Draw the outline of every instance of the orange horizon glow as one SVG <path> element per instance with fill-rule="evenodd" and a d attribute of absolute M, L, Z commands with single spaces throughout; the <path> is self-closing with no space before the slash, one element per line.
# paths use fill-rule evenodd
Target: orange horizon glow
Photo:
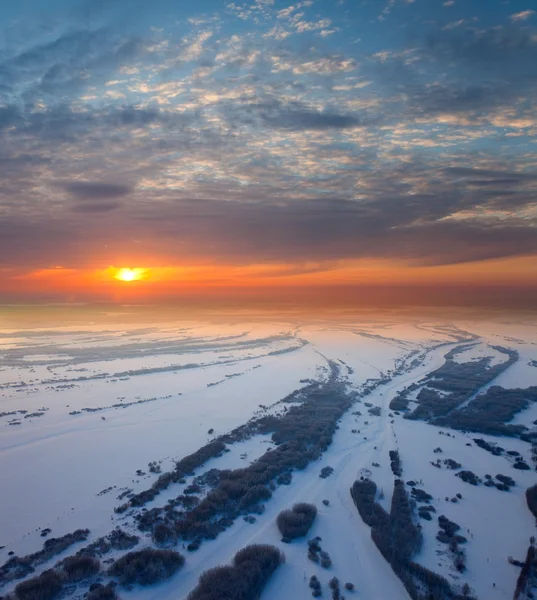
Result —
<path fill-rule="evenodd" d="M 18 273 L 4 269 L 0 281 L 0 301 L 3 293 L 21 293 L 27 296 L 46 294 L 63 298 L 92 297 L 123 301 L 130 300 L 135 301 L 163 297 L 182 297 L 192 293 L 210 296 L 217 300 L 220 295 L 241 294 L 240 290 L 253 289 L 267 290 L 316 287 L 327 287 L 327 302 L 330 302 L 330 286 L 375 286 L 383 288 L 402 286 L 427 286 L 440 287 L 457 285 L 476 288 L 486 286 L 515 287 L 536 285 L 537 279 L 537 260 L 534 255 L 461 264 L 433 266 L 420 266 L 401 261 L 375 260 L 346 260 L 318 263 L 308 262 L 291 264 L 267 263 L 245 265 L 229 264 L 202 264 L 158 266 L 158 260 L 147 261 L 143 267 L 110 266 L 102 268 L 67 268 L 59 266 Z"/>

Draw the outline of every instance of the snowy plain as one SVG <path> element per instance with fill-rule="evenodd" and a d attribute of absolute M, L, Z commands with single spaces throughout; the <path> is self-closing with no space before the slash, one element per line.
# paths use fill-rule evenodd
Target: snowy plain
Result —
<path fill-rule="evenodd" d="M 130 515 L 113 513 L 123 491 L 140 492 L 158 477 L 148 471 L 148 463 L 156 460 L 164 471 L 214 438 L 267 411 L 281 412 L 281 400 L 310 381 L 328 378 L 328 360 L 338 364 L 349 389 L 361 392 L 368 383 L 378 383 L 367 398 L 362 398 L 342 417 L 332 443 L 321 459 L 293 475 L 292 485 L 278 487 L 253 525 L 241 519 L 193 554 L 177 547 L 186 557 L 185 566 L 172 578 L 156 586 L 121 591 L 121 597 L 136 600 L 185 599 L 205 569 L 228 563 L 237 550 L 251 543 L 271 543 L 285 551 L 286 561 L 274 574 L 262 595 L 262 600 L 310 598 L 309 577 L 316 573 L 324 586 L 332 576 L 355 583 L 356 591 L 347 595 L 368 600 L 408 599 L 407 592 L 371 540 L 369 527 L 363 523 L 348 491 L 356 479 L 368 472 L 385 496 L 380 503 L 389 511 L 394 478 L 387 452 L 398 448 L 402 458 L 405 480 L 416 480 L 433 497 L 436 511 L 457 522 L 466 533 L 467 572 L 457 573 L 444 544 L 436 541 L 437 521 L 420 521 L 425 542 L 415 560 L 458 586 L 468 582 L 477 598 L 495 600 L 512 597 L 519 570 L 507 561 L 510 555 L 522 561 L 536 525 L 523 497 L 526 488 L 537 483 L 536 470 L 517 471 L 505 456 L 495 456 L 474 445 L 477 436 L 517 452 L 531 465 L 530 445 L 520 440 L 454 431 L 394 415 L 388 404 L 399 392 L 443 365 L 446 353 L 471 336 L 473 346 L 455 358 L 459 363 L 490 357 L 493 366 L 506 359 L 493 345 L 517 350 L 520 359 L 489 384 L 508 388 L 537 386 L 537 321 L 411 318 L 392 315 L 369 315 L 325 320 L 189 320 L 157 324 L 113 322 L 28 330 L 0 328 L 0 471 L 3 483 L 0 498 L 0 562 L 7 561 L 9 551 L 21 556 L 41 549 L 43 528 L 50 528 L 55 537 L 86 527 L 91 530 L 90 541 L 106 534 L 118 525 L 135 534 L 135 524 Z M 334 564 L 328 571 L 308 561 L 306 539 L 283 545 L 275 521 L 278 512 L 300 501 L 313 502 L 320 511 L 308 537 L 319 535 Z M 212 469 L 243 468 L 273 446 L 270 436 L 261 435 L 229 445 L 229 452 L 206 463 L 196 475 Z M 517 481 L 510 492 L 465 483 L 450 470 L 431 466 L 440 445 L 443 453 L 479 475 L 504 473 Z M 530 426 L 537 417 L 537 404 L 515 415 L 513 423 Z M 162 506 L 187 484 L 174 484 L 147 506 Z M 37 569 L 37 573 L 83 545 L 79 544 Z M 327 479 L 318 478 L 323 465 L 335 470 Z M 380 408 L 380 416 L 370 416 L 364 402 Z M 82 597 L 87 588 L 80 586 L 71 597 Z M 457 492 L 463 496 L 459 503 L 450 501 Z M 147 546 L 152 539 L 138 532 Z"/>

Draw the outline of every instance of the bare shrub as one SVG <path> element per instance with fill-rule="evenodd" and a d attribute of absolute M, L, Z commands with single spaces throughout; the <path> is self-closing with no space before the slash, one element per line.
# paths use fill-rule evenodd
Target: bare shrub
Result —
<path fill-rule="evenodd" d="M 138 583 L 142 585 L 150 585 L 172 576 L 184 563 L 184 557 L 176 551 L 165 549 L 155 549 L 147 548 L 142 550 L 130 552 L 119 558 L 116 562 L 112 564 L 109 570 L 110 575 L 118 577 L 121 583 L 126 584 Z"/>
<path fill-rule="evenodd" d="M 62 563 L 62 567 L 67 579 L 71 581 L 79 581 L 90 577 L 98 573 L 100 569 L 100 561 L 96 558 L 88 556 L 69 556 Z"/>
<path fill-rule="evenodd" d="M 313 504 L 302 503 L 295 504 L 291 510 L 285 510 L 279 513 L 277 520 L 277 525 L 283 537 L 292 539 L 305 536 L 313 523 L 317 514 L 317 509 Z"/>
<path fill-rule="evenodd" d="M 19 600 L 51 600 L 58 596 L 62 589 L 62 581 L 60 576 L 53 570 L 47 570 L 37 577 L 32 578 L 18 584 L 15 588 L 15 597 Z"/>
<path fill-rule="evenodd" d="M 284 560 L 283 554 L 275 547 L 268 545 L 253 545 L 244 548 L 235 555 L 232 565 L 216 567 L 207 571 L 201 575 L 198 585 L 188 596 L 188 600 L 253 600 L 257 599 L 273 572 Z"/>

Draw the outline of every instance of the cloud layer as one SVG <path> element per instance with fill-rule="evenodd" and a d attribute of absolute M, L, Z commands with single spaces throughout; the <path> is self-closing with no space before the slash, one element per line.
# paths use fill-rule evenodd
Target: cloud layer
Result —
<path fill-rule="evenodd" d="M 34 12 L 1 18 L 0 43 L 0 255 L 2 268 L 24 269 L 116 263 L 120 258 L 149 256 L 166 264 L 208 262 L 229 263 L 329 261 L 360 258 L 398 259 L 425 266 L 537 254 L 537 19 L 533 10 L 519 2 L 466 2 L 367 0 L 358 3 L 307 0 L 286 6 L 263 0 L 229 3 L 216 13 L 204 2 L 181 8 L 161 0 L 138 14 L 119 0 L 113 3 L 88 2 L 75 9 L 69 1 L 45 21 Z"/>

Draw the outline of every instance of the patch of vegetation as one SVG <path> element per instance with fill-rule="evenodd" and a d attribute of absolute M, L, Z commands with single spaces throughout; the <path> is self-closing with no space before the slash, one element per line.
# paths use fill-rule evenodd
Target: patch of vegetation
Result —
<path fill-rule="evenodd" d="M 505 389 L 499 386 L 491 386 L 486 392 L 475 397 L 464 408 L 460 409 L 441 419 L 436 419 L 435 424 L 446 426 L 456 429 L 498 435 L 512 436 L 516 437 L 526 433 L 527 429 L 524 425 L 516 425 L 508 423 L 517 413 L 529 407 L 530 403 L 537 401 L 537 386 L 521 389 Z"/>
<path fill-rule="evenodd" d="M 341 596 L 340 591 L 340 587 L 339 580 L 337 577 L 333 577 L 329 582 L 329 588 L 331 589 L 332 593 L 332 599 L 335 600 L 340 600 Z"/>
<path fill-rule="evenodd" d="M 158 522 L 165 522 L 174 527 L 179 538 L 190 541 L 194 540 L 213 539 L 233 523 L 235 519 L 247 513 L 262 510 L 261 505 L 246 508 L 242 499 L 255 486 L 272 486 L 281 481 L 282 476 L 288 476 L 296 469 L 303 469 L 311 462 L 319 458 L 328 447 L 337 428 L 337 421 L 355 401 L 357 395 L 347 393 L 345 383 L 338 380 L 339 369 L 335 363 L 331 363 L 331 375 L 329 380 L 318 385 L 313 392 L 309 393 L 301 404 L 294 404 L 281 416 L 268 415 L 260 417 L 256 424 L 256 430 L 260 433 L 272 433 L 272 440 L 276 446 L 245 468 L 221 471 L 219 483 L 195 506 L 187 511 L 178 511 L 172 506 L 152 509 L 137 515 L 138 527 L 144 531 L 151 530 Z"/>
<path fill-rule="evenodd" d="M 280 512 L 277 518 L 277 525 L 283 537 L 289 539 L 293 539 L 305 536 L 311 527 L 317 515 L 317 509 L 315 505 L 304 503 L 294 504 L 293 509 Z"/>
<path fill-rule="evenodd" d="M 197 586 L 188 596 L 188 600 L 256 600 L 260 595 L 263 589 L 277 567 L 284 562 L 284 556 L 276 547 L 268 545 L 254 545 L 246 547 L 238 552 L 233 559 L 232 565 L 216 567 L 207 571 L 201 575 Z"/>
<path fill-rule="evenodd" d="M 20 583 L 15 588 L 15 596 L 17 600 L 52 600 L 58 596 L 62 590 L 63 585 L 62 580 L 59 574 L 52 570 L 47 570 L 40 575 Z"/>
<path fill-rule="evenodd" d="M 467 470 L 462 470 L 464 471 L 460 471 L 455 475 L 464 481 L 472 485 L 477 486 L 483 481 L 476 475 L 471 471 Z"/>
<path fill-rule="evenodd" d="M 100 561 L 96 558 L 88 556 L 69 556 L 61 562 L 61 566 L 65 575 L 67 580 L 75 582 L 94 576 L 100 571 Z"/>
<path fill-rule="evenodd" d="M 429 502 L 432 500 L 432 496 L 423 490 L 418 488 L 413 487 L 411 491 L 411 496 L 418 502 Z"/>
<path fill-rule="evenodd" d="M 35 567 L 46 562 L 55 555 L 59 554 L 72 545 L 78 542 L 85 541 L 90 533 L 89 529 L 80 529 L 73 532 L 57 538 L 50 538 L 45 541 L 41 550 L 32 554 L 21 557 L 12 556 L 0 569 L 0 585 L 3 585 L 11 581 L 25 577 L 33 572 Z"/>
<path fill-rule="evenodd" d="M 127 504 L 116 508 L 116 512 L 120 513 L 125 511 L 130 506 L 135 506 L 140 507 L 152 500 L 172 483 L 176 483 L 187 475 L 191 475 L 196 469 L 202 466 L 210 459 L 221 455 L 224 451 L 226 447 L 223 442 L 217 440 L 207 444 L 193 453 L 177 462 L 173 471 L 164 473 L 160 475 L 150 488 L 132 496 Z"/>
<path fill-rule="evenodd" d="M 332 467 L 328 466 L 322 468 L 320 473 L 319 477 L 324 479 L 325 478 L 329 477 L 333 472 L 334 470 Z"/>
<path fill-rule="evenodd" d="M 85 598 L 85 600 L 119 600 L 119 596 L 118 596 L 114 586 L 109 584 L 105 586 L 99 583 L 94 583 L 90 588 L 88 593 Z"/>
<path fill-rule="evenodd" d="M 184 563 L 184 557 L 176 551 L 165 549 L 157 549 L 147 548 L 142 550 L 130 552 L 124 555 L 112 564 L 108 571 L 110 575 L 118 577 L 121 583 L 126 584 L 132 584 L 137 583 L 143 585 L 150 585 L 171 577 Z"/>
<path fill-rule="evenodd" d="M 177 541 L 177 537 L 175 533 L 174 529 L 164 523 L 158 523 L 153 529 L 152 535 L 154 543 L 159 546 L 175 545 Z"/>
<path fill-rule="evenodd" d="M 507 491 L 512 487 L 516 485 L 514 480 L 511 477 L 500 474 L 496 474 L 496 479 L 502 483 L 507 489 Z"/>
<path fill-rule="evenodd" d="M 537 520 L 537 483 L 527 489 L 525 494 L 528 507 Z"/>
<path fill-rule="evenodd" d="M 76 553 L 76 556 L 101 556 L 113 550 L 127 550 L 131 549 L 139 543 L 139 537 L 134 535 L 128 534 L 118 527 L 111 532 L 111 533 L 96 540 Z"/>
<path fill-rule="evenodd" d="M 422 543 L 421 531 L 414 522 L 411 505 L 402 480 L 395 481 L 390 513 L 386 512 L 375 500 L 377 485 L 368 478 L 355 482 L 351 490 L 352 497 L 364 522 L 371 526 L 371 537 L 384 557 L 405 586 L 412 600 L 454 600 L 458 597 L 446 579 L 410 560 L 420 550 Z"/>
<path fill-rule="evenodd" d="M 390 450 L 389 453 L 391 470 L 396 477 L 402 477 L 402 466 L 400 456 L 398 450 Z"/>
<path fill-rule="evenodd" d="M 322 594 L 322 589 L 320 581 L 318 579 L 315 575 L 310 576 L 309 585 L 310 589 L 311 588 L 313 597 L 320 597 Z"/>
<path fill-rule="evenodd" d="M 534 541 L 533 537 L 527 552 L 526 559 L 522 566 L 520 574 L 518 578 L 513 599 L 518 600 L 523 597 L 522 594 L 526 591 L 525 597 L 529 598 L 533 598 L 532 589 L 537 583 L 537 552 L 534 545 Z"/>
<path fill-rule="evenodd" d="M 479 390 L 494 379 L 518 360 L 518 352 L 499 346 L 492 346 L 495 350 L 508 356 L 507 361 L 491 367 L 489 358 L 463 363 L 456 362 L 453 357 L 460 352 L 446 354 L 443 366 L 429 374 L 416 399 L 418 406 L 412 413 L 406 414 L 405 418 L 428 421 L 439 426 L 446 426 L 454 429 L 517 437 L 530 441 L 537 436 L 537 432 L 530 432 L 522 425 L 514 425 L 509 423 L 516 413 L 528 407 L 531 402 L 537 401 L 537 386 L 524 389 L 504 389 L 498 386 L 492 386 L 479 395 Z M 408 402 L 405 397 L 391 402 L 400 409 L 407 408 Z"/>

